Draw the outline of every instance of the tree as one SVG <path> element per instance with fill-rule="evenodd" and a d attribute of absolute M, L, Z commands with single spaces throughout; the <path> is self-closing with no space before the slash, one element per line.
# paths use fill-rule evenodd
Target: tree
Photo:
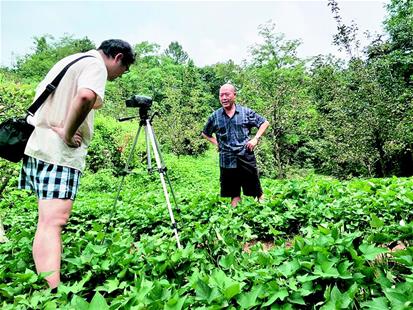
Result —
<path fill-rule="evenodd" d="M 340 13 L 340 9 L 336 0 L 328 0 L 328 6 L 330 6 L 335 20 L 337 24 L 337 33 L 333 37 L 333 43 L 338 47 L 340 51 L 344 49 L 350 58 L 358 57 L 358 49 L 360 45 L 360 41 L 357 38 L 357 34 L 358 28 L 354 21 L 349 26 L 343 23 Z"/>
<path fill-rule="evenodd" d="M 177 64 L 185 64 L 189 58 L 188 54 L 184 51 L 182 47 L 178 42 L 175 41 L 170 43 L 168 47 L 165 51 L 164 53 L 166 56 L 172 58 L 176 65 Z"/>
<path fill-rule="evenodd" d="M 220 87 L 224 84 L 229 82 L 234 85 L 238 88 L 242 88 L 242 68 L 231 60 L 223 63 L 219 63 L 201 68 L 200 71 L 202 80 L 204 81 L 209 85 L 210 93 L 214 98 L 218 97 Z M 218 100 L 215 100 L 210 103 L 211 107 L 209 109 L 214 110 L 220 106 Z"/>
<path fill-rule="evenodd" d="M 412 37 L 413 35 L 413 5 L 412 1 L 408 0 L 392 0 L 387 6 L 388 16 L 384 23 L 386 31 L 387 31 L 390 37 L 390 41 L 393 50 L 411 51 L 413 47 Z"/>
<path fill-rule="evenodd" d="M 174 76 L 169 76 L 165 89 L 165 98 L 162 102 L 165 111 L 161 115 L 161 119 L 156 127 L 162 134 L 160 139 L 175 155 L 197 155 L 201 154 L 206 150 L 208 145 L 206 140 L 200 138 L 200 134 L 205 121 L 209 113 L 208 106 L 213 99 L 209 93 L 207 84 L 202 81 L 200 73 L 191 60 L 185 65 L 180 65 L 175 71 L 179 68 L 180 75 L 176 77 Z"/>
<path fill-rule="evenodd" d="M 266 135 L 271 144 L 266 166 L 276 167 L 276 175 L 281 178 L 285 176 L 285 168 L 290 162 L 291 156 L 298 148 L 301 140 L 299 129 L 300 119 L 307 110 L 305 106 L 307 102 L 305 91 L 305 65 L 296 55 L 296 50 L 300 43 L 298 40 L 285 40 L 284 35 L 275 32 L 275 25 L 270 22 L 260 26 L 259 33 L 265 42 L 251 48 L 252 61 L 245 69 L 243 80 L 243 86 L 240 92 L 240 99 L 251 103 L 257 112 L 261 112 L 271 123 Z"/>
<path fill-rule="evenodd" d="M 322 160 L 318 167 L 322 172 L 339 176 L 370 176 L 409 175 L 413 174 L 412 139 L 412 131 L 411 127 L 413 111 L 411 106 L 412 92 L 407 82 L 411 81 L 408 63 L 412 64 L 410 53 L 400 49 L 407 44 L 396 44 L 390 30 L 390 41 L 383 41 L 381 36 L 370 44 L 366 50 L 367 59 L 357 58 L 353 52 L 359 46 L 356 37 L 357 26 L 348 27 L 342 24 L 336 1 L 330 0 L 329 4 L 339 25 L 334 43 L 346 49 L 351 58 L 346 67 L 318 60 L 314 64 L 311 74 L 311 92 L 313 96 L 321 130 L 314 146 Z M 409 12 L 406 2 L 393 1 L 390 5 L 391 13 L 387 23 L 387 28 L 402 29 L 408 30 L 405 24 L 406 12 Z M 397 33 L 397 42 L 403 41 Z"/>

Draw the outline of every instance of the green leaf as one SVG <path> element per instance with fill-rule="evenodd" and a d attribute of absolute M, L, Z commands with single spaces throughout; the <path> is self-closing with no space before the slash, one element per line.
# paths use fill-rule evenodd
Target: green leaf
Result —
<path fill-rule="evenodd" d="M 323 225 L 320 225 L 317 227 L 320 232 L 325 235 L 329 235 L 331 231 L 329 231 L 331 230 L 327 228 L 322 226 Z"/>
<path fill-rule="evenodd" d="M 98 292 L 96 292 L 90 304 L 89 309 L 92 310 L 102 310 L 109 309 L 109 307 L 106 302 L 105 298 Z"/>
<path fill-rule="evenodd" d="M 48 301 L 44 306 L 44 310 L 54 310 L 58 309 L 57 306 L 56 302 L 52 301 Z"/>
<path fill-rule="evenodd" d="M 300 265 L 297 260 L 292 260 L 294 261 L 288 261 L 284 262 L 281 266 L 277 267 L 277 270 L 284 276 L 288 278 L 289 277 L 293 275 L 300 267 Z"/>
<path fill-rule="evenodd" d="M 334 277 L 335 278 L 340 276 L 339 272 L 338 272 L 337 268 L 334 267 L 335 262 L 336 264 L 336 259 L 334 258 L 333 257 L 334 261 L 329 260 L 326 256 L 320 253 L 318 253 L 317 258 L 317 265 L 315 265 L 314 271 L 314 275 L 319 275 L 324 278 Z"/>
<path fill-rule="evenodd" d="M 396 256 L 395 254 L 395 260 L 400 263 L 410 267 L 413 267 L 413 259 L 412 255 L 400 255 Z"/>
<path fill-rule="evenodd" d="M 18 281 L 16 282 L 23 283 L 27 282 L 29 283 L 33 283 L 37 281 L 38 277 L 38 275 L 33 271 L 29 269 L 27 269 L 26 268 L 25 273 L 17 273 L 13 275 Z"/>
<path fill-rule="evenodd" d="M 180 297 L 178 293 L 176 293 L 164 306 L 164 310 L 181 310 L 184 304 L 187 297 L 188 296 Z"/>
<path fill-rule="evenodd" d="M 305 301 L 304 300 L 300 294 L 299 292 L 294 292 L 293 294 L 288 297 L 288 301 L 290 301 L 292 303 L 302 305 L 306 305 Z"/>
<path fill-rule="evenodd" d="M 207 283 L 206 284 L 203 280 L 199 279 L 196 283 L 195 291 L 197 296 L 200 300 L 208 300 L 211 294 L 212 290 Z"/>
<path fill-rule="evenodd" d="M 105 282 L 104 287 L 107 288 L 107 292 L 110 293 L 117 289 L 118 289 L 119 285 L 119 281 L 116 277 L 115 279 L 110 279 Z"/>
<path fill-rule="evenodd" d="M 380 219 L 374 214 L 372 214 L 374 213 L 370 214 L 371 219 L 370 224 L 371 227 L 375 228 L 379 228 L 384 226 L 384 222 Z"/>
<path fill-rule="evenodd" d="M 362 302 L 361 305 L 364 308 L 362 309 L 375 310 L 388 310 L 389 308 L 387 299 L 384 297 L 380 297 L 378 298 L 374 298 L 373 300 L 365 302 Z"/>
<path fill-rule="evenodd" d="M 360 250 L 365 258 L 365 259 L 370 260 L 374 260 L 377 256 L 378 255 L 382 253 L 386 253 L 387 251 L 387 249 L 375 247 L 376 246 L 364 243 L 360 245 Z"/>
<path fill-rule="evenodd" d="M 337 269 L 340 275 L 339 278 L 344 279 L 351 279 L 353 278 L 353 274 L 349 271 L 349 266 L 350 268 L 351 264 L 349 261 L 346 260 L 342 262 L 337 266 Z"/>
<path fill-rule="evenodd" d="M 0 284 L 0 295 L 11 298 L 13 295 L 19 292 L 18 288 L 14 288 L 9 286 L 5 284 Z"/>
<path fill-rule="evenodd" d="M 142 301 L 148 293 L 152 290 L 153 286 L 153 282 L 149 281 L 144 278 L 142 278 L 139 288 L 137 288 L 137 291 L 136 296 L 137 300 Z"/>
<path fill-rule="evenodd" d="M 268 301 L 262 305 L 262 306 L 266 307 L 271 305 L 278 299 L 281 301 L 283 301 L 289 294 L 286 288 L 283 288 L 274 293 Z"/>
<path fill-rule="evenodd" d="M 233 283 L 226 287 L 222 292 L 224 296 L 228 299 L 230 299 L 241 292 L 241 288 L 240 283 L 236 282 L 233 282 Z"/>
<path fill-rule="evenodd" d="M 225 288 L 228 282 L 229 283 L 232 281 L 231 278 L 227 277 L 223 270 L 218 269 L 220 270 L 214 270 L 209 280 L 215 282 L 217 286 L 221 288 Z"/>
<path fill-rule="evenodd" d="M 328 302 L 322 307 L 321 308 L 322 310 L 331 309 L 347 309 L 352 301 L 352 298 L 350 297 L 348 292 L 342 293 L 340 291 L 337 287 L 336 285 L 335 285 L 328 296 L 327 297 Z"/>
<path fill-rule="evenodd" d="M 297 276 L 297 280 L 301 283 L 304 283 L 312 281 L 321 277 L 318 275 L 316 275 L 318 276 L 305 274 L 301 276 Z"/>
<path fill-rule="evenodd" d="M 107 248 L 106 246 L 102 245 L 89 245 L 90 248 L 95 254 L 102 255 L 106 252 Z"/>
<path fill-rule="evenodd" d="M 223 267 L 228 269 L 229 268 L 234 264 L 235 258 L 234 254 L 230 253 L 230 254 L 224 256 L 219 260 L 219 264 Z"/>
<path fill-rule="evenodd" d="M 76 295 L 74 295 L 71 301 L 71 305 L 72 305 L 74 309 L 81 310 L 88 310 L 89 308 L 89 303 L 82 298 Z"/>
<path fill-rule="evenodd" d="M 217 288 L 213 287 L 215 288 L 212 288 L 212 290 L 208 299 L 207 302 L 210 303 L 213 301 L 218 300 L 220 298 L 222 298 L 222 295 Z"/>
<path fill-rule="evenodd" d="M 242 294 L 237 298 L 237 301 L 240 306 L 245 309 L 248 309 L 256 305 L 257 305 L 257 298 L 260 293 L 261 293 L 262 289 L 261 285 L 257 287 L 254 287 L 250 292 Z"/>
<path fill-rule="evenodd" d="M 409 297 L 405 292 L 399 291 L 392 289 L 385 289 L 384 291 L 385 295 L 390 302 L 392 306 L 392 308 L 405 309 L 403 306 L 410 301 L 411 302 L 409 299 L 410 295 Z"/>

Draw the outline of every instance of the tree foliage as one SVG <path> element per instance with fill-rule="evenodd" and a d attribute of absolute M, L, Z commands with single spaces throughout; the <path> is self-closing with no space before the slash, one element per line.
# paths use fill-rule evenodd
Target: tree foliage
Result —
<path fill-rule="evenodd" d="M 374 41 L 366 50 L 367 59 L 359 58 L 350 53 L 351 59 L 347 66 L 324 62 L 320 59 L 315 61 L 311 72 L 312 76 L 311 91 L 315 101 L 322 135 L 316 137 L 318 153 L 323 163 L 319 168 L 326 173 L 341 176 L 371 176 L 412 175 L 412 159 L 410 126 L 412 113 L 411 102 L 411 87 L 409 87 L 410 74 L 404 64 L 412 64 L 411 59 L 404 57 L 407 53 L 401 49 L 400 43 L 395 50 L 393 36 L 386 42 L 380 38 Z M 356 28 L 344 27 L 344 31 L 339 27 L 335 42 L 345 47 L 349 51 L 357 49 Z M 399 10 L 406 10 L 406 3 L 400 6 L 393 3 L 389 6 L 392 10 L 387 23 L 388 27 L 398 28 L 397 16 L 408 17 Z M 404 28 L 404 20 L 399 19 L 400 27 Z M 336 6 L 335 1 L 328 1 Z M 337 6 L 334 13 L 338 14 Z M 336 15 L 336 19 L 342 20 Z"/>
<path fill-rule="evenodd" d="M 242 88 L 239 96 L 250 104 L 256 111 L 264 115 L 271 124 L 267 134 L 268 141 L 271 145 L 267 159 L 261 167 L 272 167 L 266 171 L 279 177 L 285 177 L 285 166 L 289 164 L 302 139 L 300 135 L 300 121 L 306 112 L 305 106 L 307 102 L 305 91 L 305 77 L 304 62 L 295 55 L 300 42 L 296 40 L 285 40 L 284 35 L 275 32 L 275 25 L 270 22 L 260 27 L 260 33 L 264 42 L 251 48 L 252 61 L 245 69 Z"/>
<path fill-rule="evenodd" d="M 164 53 L 166 56 L 171 58 L 175 63 L 176 64 L 184 64 L 188 61 L 189 55 L 184 51 L 182 46 L 176 41 L 170 43 L 167 49 L 166 49 Z"/>
<path fill-rule="evenodd" d="M 57 61 L 68 55 L 80 52 L 84 52 L 95 48 L 95 46 L 87 37 L 80 39 L 76 39 L 69 35 L 64 36 L 56 41 L 52 35 L 45 35 L 34 38 L 34 53 L 26 55 L 17 60 L 16 72 L 19 77 L 36 81 L 40 81 Z"/>

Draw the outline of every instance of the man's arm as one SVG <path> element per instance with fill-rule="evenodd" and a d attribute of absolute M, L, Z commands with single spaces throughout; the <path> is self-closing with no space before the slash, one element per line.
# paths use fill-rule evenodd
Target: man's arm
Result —
<path fill-rule="evenodd" d="M 217 139 L 212 135 L 215 131 L 215 124 L 214 126 L 215 121 L 214 114 L 212 114 L 208 119 L 207 123 L 205 124 L 204 128 L 201 133 L 201 135 L 211 143 L 215 145 L 219 151 Z"/>
<path fill-rule="evenodd" d="M 265 121 L 265 122 L 261 124 L 254 138 L 247 142 L 246 146 L 248 150 L 252 151 L 256 146 L 258 143 L 258 141 L 265 132 L 266 130 L 269 126 L 269 122 L 267 121 Z"/>
<path fill-rule="evenodd" d="M 212 136 L 212 137 L 207 136 L 206 134 L 202 132 L 201 135 L 210 142 L 215 145 L 218 146 L 218 143 L 215 137 Z"/>
<path fill-rule="evenodd" d="M 81 134 L 77 131 L 80 126 L 85 119 L 95 103 L 97 96 L 93 91 L 89 89 L 83 88 L 78 91 L 70 106 L 69 111 L 64 123 L 63 127 L 51 127 L 62 139 L 68 146 L 73 147 L 80 147 L 82 140 Z"/>
<path fill-rule="evenodd" d="M 265 133 L 266 130 L 269 126 L 269 122 L 267 121 L 265 121 L 259 128 L 254 138 L 258 140 L 259 140 L 261 136 Z"/>

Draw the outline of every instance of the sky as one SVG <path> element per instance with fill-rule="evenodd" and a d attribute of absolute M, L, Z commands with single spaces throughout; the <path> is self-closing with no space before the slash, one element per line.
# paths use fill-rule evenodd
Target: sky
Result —
<path fill-rule="evenodd" d="M 96 0 L 80 1 L 76 0 L 68 1 L 57 0 L 45 1 L 0 0 L 0 20 L 1 66 L 12 66 L 16 61 L 16 57 L 33 52 L 35 37 L 49 34 L 58 39 L 65 35 L 71 35 L 75 38 L 87 37 L 98 46 L 103 40 L 113 38 L 123 39 L 134 45 L 143 41 L 160 44 L 162 52 L 173 41 L 178 41 L 198 67 L 232 60 L 239 64 L 250 57 L 250 47 L 262 41 L 257 28 L 271 20 L 276 26 L 276 32 L 283 33 L 287 40 L 302 40 L 297 54 L 303 58 L 321 54 L 325 55 L 331 53 L 339 57 L 346 57 L 332 43 L 336 28 L 336 24 L 326 0 L 312 1 L 307 0 L 295 1 L 138 1 L 112 1 Z M 346 0 L 337 0 L 344 23 L 348 24 L 353 20 L 358 26 L 362 45 L 367 45 L 368 41 L 363 34 L 366 30 L 372 33 L 384 33 L 383 22 L 386 17 L 385 5 L 389 0 L 352 1 Z"/>

